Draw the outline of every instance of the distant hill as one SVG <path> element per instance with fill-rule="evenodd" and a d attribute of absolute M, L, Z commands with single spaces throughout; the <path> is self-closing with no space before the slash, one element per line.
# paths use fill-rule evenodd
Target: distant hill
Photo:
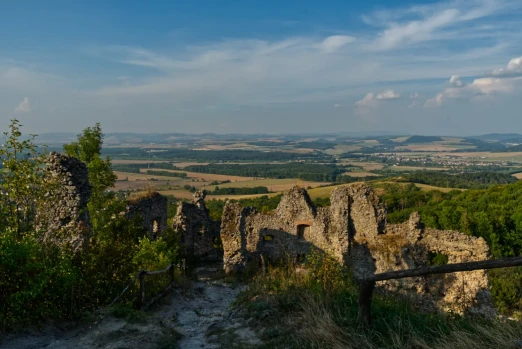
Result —
<path fill-rule="evenodd" d="M 513 133 L 489 133 L 491 134 L 486 134 L 482 135 L 467 137 L 470 138 L 477 139 L 485 141 L 499 142 L 503 142 L 508 141 L 514 139 L 522 139 L 522 135 L 521 134 Z"/>
<path fill-rule="evenodd" d="M 401 144 L 410 144 L 429 143 L 439 141 L 443 141 L 442 137 L 436 136 L 426 136 L 414 135 L 405 140 L 406 141 L 401 142 Z"/>

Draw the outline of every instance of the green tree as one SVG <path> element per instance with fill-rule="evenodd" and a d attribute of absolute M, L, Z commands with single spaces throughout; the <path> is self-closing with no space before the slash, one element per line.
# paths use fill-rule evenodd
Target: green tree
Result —
<path fill-rule="evenodd" d="M 0 157 L 2 164 L 0 174 L 0 215 L 0 229 L 5 229 L 10 228 L 18 234 L 25 231 L 31 230 L 33 227 L 35 212 L 38 200 L 42 197 L 42 193 L 45 189 L 42 167 L 45 161 L 44 154 L 39 152 L 38 148 L 34 142 L 36 135 L 30 135 L 29 139 L 21 140 L 22 134 L 20 130 L 22 126 L 17 119 L 12 119 L 9 125 L 9 131 L 3 133 L 4 137 L 4 142 L 0 147 Z"/>
<path fill-rule="evenodd" d="M 113 186 L 117 177 L 112 170 L 111 162 L 109 156 L 102 160 L 101 151 L 103 143 L 103 135 L 100 123 L 96 123 L 94 127 L 87 127 L 82 133 L 78 135 L 78 141 L 63 146 L 64 150 L 66 154 L 77 158 L 86 163 L 89 174 L 89 181 L 92 187 L 91 198 L 89 205 L 89 210 L 93 219 L 93 226 L 101 222 L 97 222 L 95 213 L 101 211 L 107 201 L 112 199 L 112 195 L 110 195 L 105 191 Z"/>

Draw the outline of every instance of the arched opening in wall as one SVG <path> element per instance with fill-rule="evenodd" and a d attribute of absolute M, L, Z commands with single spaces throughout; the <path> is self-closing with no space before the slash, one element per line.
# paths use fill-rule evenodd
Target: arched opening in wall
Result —
<path fill-rule="evenodd" d="M 152 239 L 155 240 L 158 234 L 159 230 L 159 224 L 157 220 L 158 219 L 154 219 L 153 221 L 152 228 Z"/>
<path fill-rule="evenodd" d="M 307 237 L 309 234 L 310 229 L 310 225 L 306 224 L 301 224 L 297 225 L 297 238 L 301 240 L 304 240 L 306 235 Z"/>
<path fill-rule="evenodd" d="M 444 265 L 448 264 L 448 256 L 444 254 L 438 252 L 434 252 L 430 251 L 429 253 L 428 251 L 428 256 L 427 265 L 429 266 Z"/>

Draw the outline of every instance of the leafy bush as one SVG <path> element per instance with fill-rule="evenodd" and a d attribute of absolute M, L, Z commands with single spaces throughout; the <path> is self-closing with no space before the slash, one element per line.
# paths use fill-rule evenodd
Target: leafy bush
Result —
<path fill-rule="evenodd" d="M 37 241 L 33 234 L 27 233 L 20 240 L 14 230 L 8 230 L 0 234 L 0 294 L 0 310 L 1 328 L 7 329 L 22 325 L 40 321 L 46 317 L 61 318 L 73 315 L 73 303 L 72 294 L 74 287 L 78 280 L 78 269 L 74 264 L 70 254 L 55 247 L 43 245 Z"/>

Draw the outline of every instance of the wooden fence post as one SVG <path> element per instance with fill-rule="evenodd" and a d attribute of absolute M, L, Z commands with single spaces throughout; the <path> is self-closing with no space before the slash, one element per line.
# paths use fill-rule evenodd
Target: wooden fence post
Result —
<path fill-rule="evenodd" d="M 375 281 L 360 281 L 359 286 L 358 312 L 358 321 L 369 327 L 372 325 L 371 310 L 371 306 L 373 293 L 375 286 Z"/>
<path fill-rule="evenodd" d="M 146 272 L 143 270 L 142 270 L 139 277 L 140 279 L 140 291 L 139 308 L 142 308 L 145 303 L 144 304 L 145 298 L 145 278 Z"/>
<path fill-rule="evenodd" d="M 387 272 L 378 274 L 359 280 L 359 286 L 360 290 L 358 304 L 358 320 L 366 326 L 371 326 L 372 321 L 371 316 L 371 306 L 373 290 L 377 281 L 389 280 L 430 275 L 479 270 L 484 269 L 488 270 L 493 269 L 520 266 L 522 266 L 522 256 L 518 257 L 513 257 L 495 260 L 491 260 L 468 262 L 434 266 L 429 266 L 411 269 Z"/>

